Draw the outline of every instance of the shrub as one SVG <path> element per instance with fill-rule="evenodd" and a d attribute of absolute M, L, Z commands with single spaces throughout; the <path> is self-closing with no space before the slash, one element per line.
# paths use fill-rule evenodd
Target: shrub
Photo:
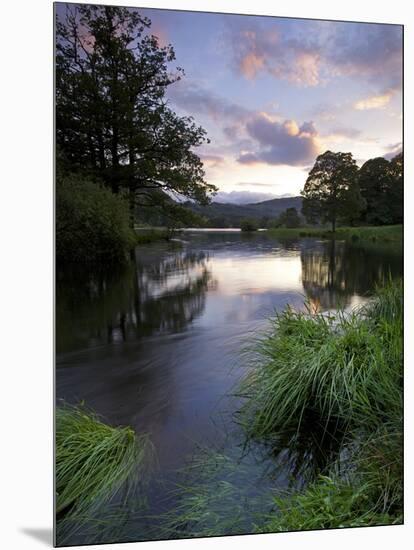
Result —
<path fill-rule="evenodd" d="M 129 252 L 135 243 L 135 235 L 129 224 L 129 211 L 127 202 L 121 196 L 115 195 L 108 189 L 79 175 L 70 174 L 63 176 L 58 176 L 56 184 L 56 256 L 59 261 L 84 263 L 105 262 L 121 263 L 126 260 Z"/>
<path fill-rule="evenodd" d="M 258 227 L 256 220 L 246 218 L 246 219 L 241 220 L 240 225 L 241 231 L 246 232 L 250 232 L 257 231 Z"/>

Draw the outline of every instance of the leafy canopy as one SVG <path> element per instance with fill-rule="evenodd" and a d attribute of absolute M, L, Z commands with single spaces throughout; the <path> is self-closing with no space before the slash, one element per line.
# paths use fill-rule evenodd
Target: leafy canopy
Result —
<path fill-rule="evenodd" d="M 201 203 L 207 203 L 209 194 L 215 191 L 215 187 L 205 182 L 202 162 L 193 150 L 207 141 L 206 132 L 201 126 L 197 126 L 192 117 L 179 117 L 169 106 L 165 96 L 167 88 L 182 78 L 185 72 L 179 67 L 170 72 L 169 66 L 175 59 L 175 53 L 171 45 L 161 47 L 157 38 L 149 33 L 151 22 L 133 9 L 109 6 L 83 5 L 68 5 L 65 16 L 57 21 L 56 84 L 56 112 L 57 142 L 70 163 L 99 176 L 115 193 L 125 189 L 130 192 L 134 204 L 137 191 L 150 196 L 155 189 L 178 194 Z"/>
<path fill-rule="evenodd" d="M 358 219 L 363 203 L 356 180 L 358 168 L 351 153 L 347 153 L 327 151 L 318 156 L 313 167 L 310 172 L 302 192 L 303 199 L 302 212 L 310 223 L 314 223 L 320 220 L 332 223 L 332 230 L 335 231 L 337 221 L 345 220 L 351 223 Z"/>

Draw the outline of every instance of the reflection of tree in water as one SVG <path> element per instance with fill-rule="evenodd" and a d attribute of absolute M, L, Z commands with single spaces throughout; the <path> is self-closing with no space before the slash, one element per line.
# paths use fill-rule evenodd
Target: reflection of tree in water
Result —
<path fill-rule="evenodd" d="M 112 272 L 79 273 L 74 272 L 57 274 L 57 351 L 63 351 L 107 342 L 124 341 L 161 331 L 180 332 L 201 313 L 205 304 L 205 292 L 213 284 L 208 266 L 208 257 L 202 253 L 185 253 L 181 252 L 169 255 L 149 264 L 131 264 L 122 271 Z"/>
<path fill-rule="evenodd" d="M 402 266 L 401 255 L 397 252 L 379 247 L 368 247 L 358 246 L 342 241 L 331 240 L 317 243 L 310 248 L 303 248 L 301 252 L 302 274 L 302 282 L 311 306 L 314 311 L 325 310 L 348 305 L 352 295 L 368 295 L 374 288 L 376 283 L 380 283 L 390 275 L 399 276 L 402 272 Z"/>
<path fill-rule="evenodd" d="M 212 285 L 211 273 L 208 269 L 208 257 L 203 253 L 192 253 L 188 254 L 177 255 L 167 258 L 160 263 L 149 266 L 138 266 L 136 273 L 136 285 L 134 295 L 134 302 L 131 306 L 130 315 L 131 325 L 138 335 L 148 335 L 156 331 L 169 331 L 176 332 L 182 330 L 198 316 L 203 311 L 205 303 L 205 293 Z"/>

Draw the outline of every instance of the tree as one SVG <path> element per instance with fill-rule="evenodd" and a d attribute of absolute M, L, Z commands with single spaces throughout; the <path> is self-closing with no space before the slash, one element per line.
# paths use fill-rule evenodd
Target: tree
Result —
<path fill-rule="evenodd" d="M 390 162 L 382 157 L 378 157 L 365 162 L 359 170 L 358 181 L 361 193 L 365 201 L 365 206 L 362 213 L 363 219 L 366 223 L 374 225 L 381 225 L 391 223 L 390 214 L 390 210 L 388 202 L 388 191 L 391 185 L 391 181 L 392 177 L 389 168 Z"/>
<path fill-rule="evenodd" d="M 57 143 L 73 166 L 97 175 L 116 193 L 128 191 L 132 215 L 135 210 L 138 194 L 157 205 L 157 199 L 153 199 L 154 190 L 181 195 L 201 203 L 207 203 L 215 187 L 205 182 L 202 162 L 192 149 L 208 141 L 204 128 L 196 125 L 192 117 L 180 117 L 169 107 L 165 94 L 168 87 L 182 78 L 184 71 L 179 67 L 171 73 L 168 65 L 176 59 L 172 45 L 160 47 L 157 38 L 149 33 L 150 21 L 133 9 L 119 7 L 88 5 L 67 5 L 65 18 L 57 20 L 56 89 L 56 113 Z"/>
<path fill-rule="evenodd" d="M 252 232 L 257 231 L 258 227 L 256 220 L 255 220 L 251 218 L 243 218 L 240 222 L 240 228 L 242 232 Z"/>
<path fill-rule="evenodd" d="M 296 228 L 300 226 L 301 221 L 298 213 L 296 208 L 292 207 L 286 209 L 279 217 L 279 225 L 283 225 L 288 228 Z"/>
<path fill-rule="evenodd" d="M 392 223 L 399 224 L 403 222 L 403 154 L 399 152 L 390 162 L 389 168 L 392 176 L 392 183 L 389 192 L 389 201 Z"/>
<path fill-rule="evenodd" d="M 338 221 L 347 221 L 357 218 L 363 205 L 363 201 L 359 192 L 357 178 L 358 169 L 351 153 L 345 153 L 327 151 L 317 157 L 314 167 L 311 169 L 303 190 L 301 193 L 303 198 L 302 207 L 302 212 L 310 223 L 323 222 L 330 222 L 334 233 Z"/>
<path fill-rule="evenodd" d="M 399 154 L 390 161 L 382 157 L 371 159 L 364 163 L 359 172 L 358 177 L 358 181 L 361 193 L 365 201 L 365 206 L 362 213 L 364 221 L 369 224 L 378 225 L 382 225 L 396 223 L 402 223 L 403 189 L 403 179 L 402 154 Z"/>

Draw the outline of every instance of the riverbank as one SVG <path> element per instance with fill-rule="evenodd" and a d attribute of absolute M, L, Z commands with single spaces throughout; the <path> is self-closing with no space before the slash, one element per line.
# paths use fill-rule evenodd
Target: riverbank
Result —
<path fill-rule="evenodd" d="M 403 232 L 402 225 L 394 225 L 392 226 L 373 226 L 351 227 L 338 227 L 335 233 L 329 230 L 321 228 L 304 227 L 294 228 L 281 228 L 269 229 L 267 233 L 273 237 L 286 238 L 314 237 L 317 238 L 333 238 L 346 240 L 359 241 L 384 242 L 402 242 Z"/>
<path fill-rule="evenodd" d="M 249 438 L 272 445 L 286 431 L 300 433 L 310 417 L 312 427 L 319 426 L 337 445 L 335 459 L 330 458 L 302 492 L 286 493 L 275 496 L 275 512 L 256 531 L 269 532 L 392 524 L 401 524 L 403 519 L 402 452 L 402 401 L 403 359 L 402 350 L 403 330 L 402 281 L 387 284 L 376 292 L 374 300 L 367 306 L 347 315 L 340 312 L 329 316 L 296 312 L 289 308 L 275 317 L 271 331 L 257 346 L 258 357 L 256 366 L 242 385 L 242 393 L 247 399 L 241 418 Z"/>
<path fill-rule="evenodd" d="M 144 244 L 148 244 L 159 241 L 166 241 L 170 240 L 173 234 L 173 231 L 166 228 L 160 227 L 135 227 L 136 243 L 137 245 Z"/>

